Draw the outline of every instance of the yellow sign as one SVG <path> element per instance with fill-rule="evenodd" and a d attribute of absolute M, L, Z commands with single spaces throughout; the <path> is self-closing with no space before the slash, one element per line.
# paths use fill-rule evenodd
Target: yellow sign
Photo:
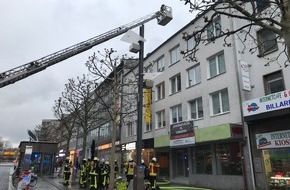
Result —
<path fill-rule="evenodd" d="M 151 91 L 153 90 L 149 89 L 145 89 L 144 96 L 144 119 L 146 123 L 150 123 L 151 121 L 151 109 L 152 99 L 151 95 L 152 97 Z"/>

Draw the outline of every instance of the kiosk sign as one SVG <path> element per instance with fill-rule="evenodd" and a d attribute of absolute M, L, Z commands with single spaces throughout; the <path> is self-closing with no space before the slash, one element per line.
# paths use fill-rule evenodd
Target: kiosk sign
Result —
<path fill-rule="evenodd" d="M 257 149 L 276 148 L 281 148 L 290 147 L 290 130 L 285 130 L 283 131 L 279 131 L 268 133 L 266 133 L 256 134 L 256 137 Z"/>

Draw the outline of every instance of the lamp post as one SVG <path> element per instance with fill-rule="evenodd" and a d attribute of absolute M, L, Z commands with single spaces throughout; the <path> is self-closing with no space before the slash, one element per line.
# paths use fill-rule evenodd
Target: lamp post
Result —
<path fill-rule="evenodd" d="M 139 63 L 138 68 L 139 66 L 138 77 L 138 92 L 137 113 L 137 132 L 136 149 L 137 167 L 135 173 L 134 181 L 133 186 L 134 184 L 134 189 L 140 189 L 144 188 L 144 168 L 141 167 L 142 141 L 142 134 L 143 118 L 142 120 L 143 112 L 143 75 L 144 51 L 144 42 L 141 40 L 138 41 L 140 49 L 139 54 Z M 144 38 L 144 25 L 140 25 L 140 37 Z"/>

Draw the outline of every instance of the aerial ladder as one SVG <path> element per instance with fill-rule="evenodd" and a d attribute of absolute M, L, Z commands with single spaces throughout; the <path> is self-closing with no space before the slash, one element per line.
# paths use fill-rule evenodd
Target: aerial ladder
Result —
<path fill-rule="evenodd" d="M 170 6 L 162 5 L 159 11 L 147 15 L 127 24 L 121 26 L 109 31 L 79 43 L 51 54 L 36 60 L 30 62 L 7 71 L 0 73 L 0 88 L 4 87 L 10 84 L 12 84 L 27 77 L 42 71 L 48 67 L 74 56 L 90 49 L 95 46 L 107 41 L 113 38 L 125 33 L 129 30 L 144 24 L 154 19 L 157 19 L 158 24 L 164 26 L 172 20 L 172 10 Z"/>

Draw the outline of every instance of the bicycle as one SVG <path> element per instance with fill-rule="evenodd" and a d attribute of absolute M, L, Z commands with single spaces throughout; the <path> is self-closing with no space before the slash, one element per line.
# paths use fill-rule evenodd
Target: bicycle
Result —
<path fill-rule="evenodd" d="M 16 187 L 19 181 L 19 177 L 21 169 L 20 167 L 19 167 L 15 169 L 12 175 L 12 184 L 15 188 Z"/>
<path fill-rule="evenodd" d="M 13 172 L 12 177 L 12 183 L 13 187 L 17 187 L 18 183 L 19 183 L 19 179 L 21 168 L 18 168 Z M 36 174 L 35 176 L 32 172 L 31 176 L 29 186 L 33 187 L 37 184 L 38 178 Z"/>
<path fill-rule="evenodd" d="M 32 174 L 31 177 L 29 186 L 33 187 L 37 184 L 38 180 L 38 179 L 37 175 Z"/>

